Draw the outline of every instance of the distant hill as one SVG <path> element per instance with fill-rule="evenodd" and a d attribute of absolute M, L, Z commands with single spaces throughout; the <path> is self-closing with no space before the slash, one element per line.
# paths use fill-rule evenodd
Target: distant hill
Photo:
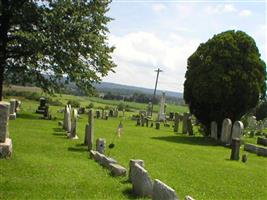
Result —
<path fill-rule="evenodd" d="M 141 87 L 132 86 L 119 84 L 107 82 L 101 82 L 100 84 L 96 84 L 94 85 L 97 91 L 107 93 L 105 92 L 110 92 L 115 94 L 126 95 L 130 95 L 136 92 L 139 93 L 149 94 L 149 95 L 153 94 L 154 90 L 154 89 L 145 88 Z M 179 98 L 183 98 L 183 93 L 176 92 L 170 91 L 165 91 L 166 95 L 166 96 Z M 162 95 L 160 94 L 164 91 L 160 90 L 157 90 L 157 95 Z"/>

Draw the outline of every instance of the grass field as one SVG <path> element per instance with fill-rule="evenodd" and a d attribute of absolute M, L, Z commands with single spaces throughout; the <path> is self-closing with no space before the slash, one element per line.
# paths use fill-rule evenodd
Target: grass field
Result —
<path fill-rule="evenodd" d="M 198 135 L 193 137 L 185 136 L 181 134 L 174 134 L 171 128 L 161 126 L 160 131 L 153 128 L 135 127 L 136 122 L 129 119 L 111 118 L 107 120 L 95 120 L 95 139 L 99 137 L 106 138 L 107 144 L 114 142 L 116 147 L 106 153 L 117 160 L 121 164 L 128 168 L 129 159 L 144 159 L 145 167 L 153 179 L 159 179 L 175 189 L 181 200 L 188 194 L 198 200 L 203 199 L 267 199 L 267 159 L 249 153 L 247 164 L 240 161 L 229 161 L 230 149 L 217 145 L 209 139 Z M 79 140 L 70 140 L 66 138 L 66 134 L 58 125 L 58 121 L 63 119 L 63 113 L 55 113 L 60 107 L 51 106 L 53 115 L 57 117 L 57 120 L 45 120 L 39 119 L 39 115 L 33 113 L 38 106 L 38 102 L 24 100 L 21 111 L 15 121 L 10 121 L 10 135 L 13 141 L 13 157 L 9 160 L 0 160 L 0 199 L 138 199 L 131 195 L 131 186 L 127 181 L 127 177 L 121 178 L 114 178 L 110 176 L 107 170 L 101 167 L 95 162 L 89 159 L 86 147 L 82 145 L 84 137 L 84 130 L 87 119 L 87 115 L 81 115 L 78 124 L 78 132 Z M 123 120 L 124 132 L 121 138 L 116 137 L 116 129 L 120 120 Z M 71 98 L 67 96 L 62 96 L 62 99 Z M 85 100 L 80 100 L 85 104 Z"/>

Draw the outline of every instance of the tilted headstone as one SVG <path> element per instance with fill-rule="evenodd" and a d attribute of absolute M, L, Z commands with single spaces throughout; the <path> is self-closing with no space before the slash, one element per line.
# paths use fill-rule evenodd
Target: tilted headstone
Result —
<path fill-rule="evenodd" d="M 226 118 L 225 120 L 224 118 L 222 125 L 221 138 L 221 142 L 225 144 L 229 144 L 231 141 L 231 135 L 232 123 L 230 119 Z"/>
<path fill-rule="evenodd" d="M 77 109 L 73 109 L 72 113 L 71 122 L 71 131 L 69 135 L 69 138 L 74 139 L 78 139 L 78 137 L 76 133 L 77 126 L 78 114 Z"/>
<path fill-rule="evenodd" d="M 216 141 L 218 139 L 217 136 L 218 138 L 217 133 L 217 123 L 214 121 L 212 121 L 211 124 L 211 138 L 215 139 Z"/>
<path fill-rule="evenodd" d="M 176 112 L 174 118 L 174 132 L 178 132 L 179 128 L 179 113 Z"/>
<path fill-rule="evenodd" d="M 96 151 L 97 151 L 102 154 L 106 153 L 105 152 L 105 150 L 106 140 L 102 138 L 98 138 L 96 142 Z"/>
<path fill-rule="evenodd" d="M 233 124 L 232 133 L 232 139 L 237 139 L 235 138 L 241 139 L 242 135 L 243 135 L 243 131 L 244 127 L 242 122 L 241 121 L 237 121 Z"/>
<path fill-rule="evenodd" d="M 231 155 L 230 159 L 233 160 L 239 160 L 239 154 L 240 146 L 241 142 L 239 138 L 234 138 L 233 140 L 232 138 L 231 147 Z"/>
<path fill-rule="evenodd" d="M 126 168 L 125 168 L 122 166 L 118 164 L 112 163 L 110 164 L 109 165 L 109 170 L 110 170 L 112 175 L 116 177 L 119 176 L 126 176 L 127 171 Z"/>
<path fill-rule="evenodd" d="M 93 139 L 94 131 L 93 126 L 94 120 L 93 113 L 93 109 L 90 109 L 88 113 L 88 123 L 86 124 L 85 133 L 85 138 L 84 143 L 88 145 L 88 149 L 89 151 L 93 149 Z"/>
<path fill-rule="evenodd" d="M 137 164 L 144 168 L 145 166 L 144 161 L 139 159 L 135 160 L 137 159 L 131 159 L 129 162 L 129 181 L 131 182 L 133 174 L 132 173 L 132 168 L 133 168 L 135 164 Z"/>
<path fill-rule="evenodd" d="M 5 102 L 1 101 L 0 102 L 0 142 L 3 143 L 5 142 L 6 138 L 10 137 L 9 136 L 8 125 L 9 116 L 10 112 L 9 108 L 10 110 L 10 103 Z"/>
<path fill-rule="evenodd" d="M 157 179 L 155 179 L 153 186 L 153 191 L 152 200 L 178 200 L 178 198 L 174 189 L 170 187 L 164 183 Z"/>
<path fill-rule="evenodd" d="M 131 168 L 132 178 L 131 176 L 133 192 L 136 195 L 141 197 L 152 196 L 153 190 L 153 184 L 151 179 L 149 176 L 147 171 L 142 167 L 138 164 L 133 164 L 135 165 Z"/>
<path fill-rule="evenodd" d="M 15 99 L 11 99 L 10 102 L 10 112 L 9 119 L 11 120 L 15 120 L 16 118 L 16 100 Z"/>

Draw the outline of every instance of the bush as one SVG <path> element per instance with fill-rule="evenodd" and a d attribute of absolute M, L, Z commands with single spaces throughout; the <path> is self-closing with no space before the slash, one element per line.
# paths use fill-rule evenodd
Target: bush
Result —
<path fill-rule="evenodd" d="M 86 108 L 90 109 L 93 108 L 94 108 L 94 104 L 91 102 Z"/>
<path fill-rule="evenodd" d="M 80 102 L 76 100 L 68 100 L 67 104 L 71 105 L 71 106 L 76 108 L 80 107 Z"/>

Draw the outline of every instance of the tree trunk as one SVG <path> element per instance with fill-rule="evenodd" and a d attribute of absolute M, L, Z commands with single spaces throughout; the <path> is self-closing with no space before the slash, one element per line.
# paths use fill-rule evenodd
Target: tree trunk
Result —
<path fill-rule="evenodd" d="M 1 0 L 2 5 L 2 9 L 1 11 L 2 15 L 0 17 L 0 40 L 1 38 L 0 45 L 0 101 L 2 101 L 3 91 L 4 72 L 7 58 L 7 49 L 8 35 L 7 35 L 9 27 L 10 13 L 9 14 L 10 5 L 8 0 Z"/>

